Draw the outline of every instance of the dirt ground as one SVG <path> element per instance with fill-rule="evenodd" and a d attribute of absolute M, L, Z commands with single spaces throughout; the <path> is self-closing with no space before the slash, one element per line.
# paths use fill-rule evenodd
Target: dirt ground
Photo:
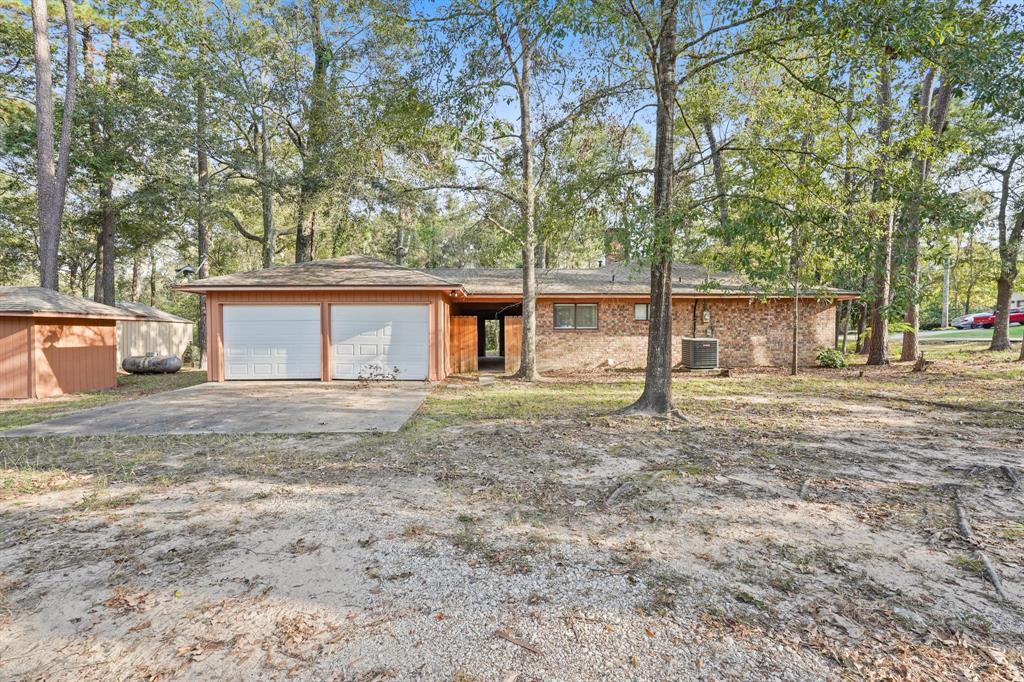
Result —
<path fill-rule="evenodd" d="M 356 436 L 215 436 L 12 439 L 0 443 L 0 679 L 88 679 L 473 680 L 1023 680 L 1024 671 L 1024 483 L 1014 488 L 1012 476 L 1024 477 L 1024 366 L 1004 356 L 957 349 L 942 352 L 924 373 L 906 366 L 809 371 L 795 379 L 780 373 L 735 373 L 730 377 L 680 376 L 675 388 L 680 415 L 670 420 L 623 418 L 613 412 L 639 394 L 641 377 L 621 372 L 552 378 L 538 386 L 453 380 L 440 387 L 401 433 Z M 1003 598 L 992 585 L 986 561 L 1001 578 Z"/>

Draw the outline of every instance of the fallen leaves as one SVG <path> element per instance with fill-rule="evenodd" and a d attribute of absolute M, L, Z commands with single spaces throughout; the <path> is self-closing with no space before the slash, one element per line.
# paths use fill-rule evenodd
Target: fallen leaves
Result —
<path fill-rule="evenodd" d="M 145 609 L 150 598 L 147 593 L 140 591 L 133 591 L 126 586 L 121 585 L 114 588 L 110 597 L 101 604 L 113 610 L 127 613 L 132 612 L 139 612 Z"/>

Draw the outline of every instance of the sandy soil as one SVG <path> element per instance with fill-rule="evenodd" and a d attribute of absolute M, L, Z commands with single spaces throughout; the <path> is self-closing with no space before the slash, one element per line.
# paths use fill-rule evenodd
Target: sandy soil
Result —
<path fill-rule="evenodd" d="M 0 492 L 0 679 L 632 680 L 1024 679 L 1024 484 L 1015 490 L 1002 465 L 1024 476 L 1024 389 L 998 372 L 939 364 L 920 376 L 903 367 L 860 376 L 856 370 L 812 374 L 796 385 L 779 375 L 681 381 L 678 399 L 683 418 L 666 421 L 616 417 L 608 409 L 637 393 L 636 378 L 618 375 L 565 378 L 537 389 L 502 382 L 485 388 L 457 380 L 439 389 L 404 433 L 356 437 L 304 436 L 49 439 L 2 442 L 4 484 Z M 999 598 L 978 557 L 981 550 L 1000 574 L 1006 598 Z M 965 538 L 954 511 L 957 498 L 968 516 L 974 540 Z"/>

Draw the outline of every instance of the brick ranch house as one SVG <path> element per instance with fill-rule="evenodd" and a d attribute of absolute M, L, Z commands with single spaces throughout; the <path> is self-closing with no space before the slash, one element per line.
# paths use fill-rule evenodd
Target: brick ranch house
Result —
<path fill-rule="evenodd" d="M 451 374 L 490 367 L 512 371 L 519 367 L 522 291 L 520 269 L 413 269 L 362 256 L 348 256 L 204 279 L 177 286 L 179 290 L 206 295 L 208 315 L 207 336 L 209 378 L 214 381 L 241 379 L 358 379 L 376 367 L 406 380 L 440 380 Z M 619 263 L 591 269 L 537 271 L 537 349 L 539 370 L 586 369 L 605 366 L 643 367 L 646 356 L 649 271 Z M 673 361 L 680 361 L 682 336 L 719 338 L 722 367 L 786 365 L 791 356 L 792 298 L 752 290 L 735 273 L 712 274 L 696 266 L 676 265 L 673 271 Z M 834 345 L 836 301 L 854 299 L 855 293 L 825 288 L 801 298 L 800 360 L 810 365 L 819 349 Z M 498 336 L 499 356 L 485 358 L 485 329 Z"/>

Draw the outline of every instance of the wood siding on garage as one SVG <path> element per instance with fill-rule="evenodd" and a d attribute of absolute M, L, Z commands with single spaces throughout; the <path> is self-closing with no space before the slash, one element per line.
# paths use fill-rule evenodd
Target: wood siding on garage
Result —
<path fill-rule="evenodd" d="M 521 316 L 505 316 L 503 326 L 504 343 L 505 351 L 504 357 L 505 373 L 510 374 L 517 373 L 521 365 L 522 355 L 522 329 L 523 321 Z"/>
<path fill-rule="evenodd" d="M 32 322 L 30 318 L 0 317 L 0 398 L 28 398 L 33 397 L 32 365 L 31 360 Z"/>
<path fill-rule="evenodd" d="M 17 317 L 0 316 L 0 398 L 42 398 L 116 387 L 115 357 L 116 353 L 116 329 L 114 320 L 75 318 Z"/>
<path fill-rule="evenodd" d="M 35 345 L 33 356 L 35 367 L 34 375 L 36 380 L 35 397 L 50 397 L 64 394 L 111 388 L 116 386 L 115 358 L 116 354 L 116 321 L 84 320 L 75 323 L 58 319 L 36 320 L 34 339 Z"/>
<path fill-rule="evenodd" d="M 378 304 L 382 306 L 390 304 L 429 304 L 428 322 L 429 354 L 428 380 L 441 381 L 450 371 L 450 360 L 448 356 L 448 293 L 443 291 L 394 290 L 358 291 L 284 290 L 253 290 L 249 291 L 207 291 L 208 329 L 207 339 L 208 355 L 208 376 L 211 381 L 224 381 L 222 305 L 269 304 L 319 304 L 327 308 L 321 315 L 321 334 L 330 332 L 330 304 Z M 328 380 L 331 376 L 331 361 L 328 350 L 322 359 L 321 379 Z"/>
<path fill-rule="evenodd" d="M 477 316 L 451 316 L 450 320 L 451 328 L 450 346 L 451 350 L 451 366 L 454 373 L 466 373 L 478 371 L 478 357 Z"/>

